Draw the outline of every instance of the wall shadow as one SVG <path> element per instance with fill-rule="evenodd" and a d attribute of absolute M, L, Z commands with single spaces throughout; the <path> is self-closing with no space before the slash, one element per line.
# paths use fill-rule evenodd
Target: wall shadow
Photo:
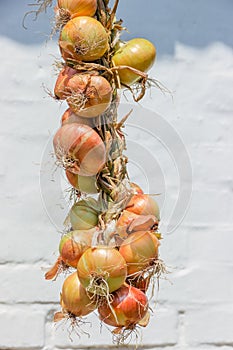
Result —
<path fill-rule="evenodd" d="M 134 37 L 145 37 L 152 41 L 156 45 L 160 55 L 167 54 L 173 54 L 176 42 L 199 48 L 205 47 L 214 42 L 222 42 L 229 46 L 233 47 L 233 0 L 227 0 L 145 0 L 128 0 L 120 2 L 118 18 L 125 18 L 124 25 L 127 26 L 129 33 L 124 33 L 123 38 L 128 39 Z M 35 0 L 0 0 L 0 34 L 22 43 L 27 44 L 36 44 L 44 42 L 49 35 L 51 30 L 51 19 L 53 15 L 53 10 L 51 7 L 46 14 L 40 15 L 37 21 L 33 21 L 33 16 L 29 15 L 26 19 L 27 31 L 22 26 L 22 21 L 25 13 L 35 7 L 27 5 Z"/>

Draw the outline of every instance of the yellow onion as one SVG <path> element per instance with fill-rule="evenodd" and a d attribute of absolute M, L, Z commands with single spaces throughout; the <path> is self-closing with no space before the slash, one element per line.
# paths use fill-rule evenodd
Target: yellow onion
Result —
<path fill-rule="evenodd" d="M 70 184 L 76 189 L 81 192 L 89 194 L 93 194 L 98 193 L 98 191 L 96 185 L 96 176 L 83 176 L 76 174 L 74 174 L 66 170 L 66 176 Z"/>
<path fill-rule="evenodd" d="M 119 251 L 125 260 L 127 264 L 127 272 L 128 276 L 134 275 L 134 274 L 145 271 L 145 270 L 154 265 L 154 263 L 158 258 L 158 249 L 160 244 L 155 234 L 148 231 L 143 232 L 142 230 L 137 232 L 133 233 L 127 238 L 123 242 L 120 247 Z"/>
<path fill-rule="evenodd" d="M 75 74 L 67 83 L 66 91 L 70 91 L 69 95 L 67 98 L 67 102 L 72 111 L 78 115 L 85 118 L 91 118 L 96 117 L 101 114 L 105 112 L 110 105 L 112 98 L 112 88 L 109 82 L 103 77 L 99 75 L 81 74 Z"/>
<path fill-rule="evenodd" d="M 61 120 L 61 124 L 62 126 L 66 124 L 76 123 L 81 124 L 87 125 L 91 127 L 92 129 L 94 126 L 94 118 L 85 118 L 81 117 L 76 114 L 69 108 L 63 113 Z"/>
<path fill-rule="evenodd" d="M 71 172 L 84 176 L 92 176 L 97 174 L 104 166 L 106 158 L 106 153 L 105 146 L 101 138 L 96 131 L 86 125 L 75 123 L 71 123 L 62 126 L 57 132 L 54 137 L 53 142 L 55 153 L 59 163 L 66 169 Z"/>
<path fill-rule="evenodd" d="M 73 205 L 71 209 L 69 214 L 71 225 L 74 231 L 75 230 L 88 230 L 94 228 L 98 223 L 98 217 L 100 213 L 100 209 L 97 202 L 94 198 L 89 197 L 89 198 L 84 199 L 79 201 Z"/>
<path fill-rule="evenodd" d="M 141 38 L 135 38 L 120 46 L 120 47 L 113 56 L 112 60 L 115 66 L 128 66 L 136 69 L 143 72 L 147 72 L 152 66 L 155 60 L 156 56 L 156 49 L 153 44 L 149 41 L 145 39 Z M 136 74 L 129 69 L 126 68 L 118 71 L 121 83 L 126 85 L 130 85 L 134 83 L 140 79 L 140 75 Z"/>
<path fill-rule="evenodd" d="M 75 230 L 77 231 L 72 231 L 67 234 L 64 235 L 61 240 L 59 246 L 59 251 L 63 262 L 67 265 L 76 268 L 79 260 L 81 256 L 84 252 L 86 250 L 91 246 L 93 235 L 95 232 L 95 230 Z"/>
<path fill-rule="evenodd" d="M 121 238 L 125 238 L 130 234 L 136 231 L 145 231 L 155 229 L 157 229 L 158 225 L 158 221 L 156 217 L 153 215 L 139 215 L 129 211 L 125 210 L 121 213 L 121 215 L 117 221 L 116 226 L 116 230 L 118 234 Z"/>
<path fill-rule="evenodd" d="M 130 184 L 132 192 L 134 193 L 132 194 L 142 194 L 144 193 L 142 189 L 141 190 L 140 186 L 135 183 L 131 182 Z"/>
<path fill-rule="evenodd" d="M 70 78 L 76 74 L 77 74 L 77 70 L 74 69 L 68 66 L 64 66 L 61 70 L 57 78 L 54 89 L 54 94 L 57 99 L 61 99 L 62 100 L 66 98 L 68 94 L 68 92 L 66 88 L 68 82 Z"/>
<path fill-rule="evenodd" d="M 143 292 L 136 288 L 129 285 L 125 284 L 112 294 L 111 303 L 111 308 L 108 303 L 104 303 L 98 307 L 99 316 L 102 321 L 107 324 L 116 327 L 125 327 L 131 329 L 139 323 L 139 321 L 143 319 L 147 313 L 148 309 L 148 300 L 146 296 Z"/>
<path fill-rule="evenodd" d="M 160 213 L 159 208 L 157 203 L 150 195 L 144 194 L 135 194 L 137 195 L 133 195 L 129 202 L 128 202 L 126 206 L 126 210 L 139 215 L 154 215 L 159 221 L 160 219 Z"/>
<path fill-rule="evenodd" d="M 95 19 L 91 17 L 84 16 L 80 16 L 72 19 L 66 23 L 61 32 L 60 37 L 59 44 L 62 56 L 65 60 L 72 59 L 78 61 L 94 61 L 100 59 L 105 53 L 108 49 L 108 35 L 105 29 L 101 23 Z"/>
<path fill-rule="evenodd" d="M 109 293 L 111 293 L 121 287 L 125 281 L 127 269 L 125 260 L 124 259 L 117 249 L 103 246 L 103 247 L 90 248 L 85 251 L 79 260 L 77 267 L 77 271 L 79 279 L 82 284 L 89 292 L 94 294 L 108 297 Z"/>
<path fill-rule="evenodd" d="M 67 16 L 69 16 L 72 18 L 78 16 L 92 16 L 95 14 L 97 7 L 97 0 L 57 0 L 57 6 L 59 10 L 65 10 L 67 14 Z"/>
<path fill-rule="evenodd" d="M 63 311 L 70 313 L 75 316 L 79 317 L 84 316 L 92 312 L 96 307 L 89 296 L 87 294 L 85 289 L 82 285 L 79 280 L 76 271 L 66 278 L 64 282 L 62 287 L 61 300 L 61 304 Z"/>

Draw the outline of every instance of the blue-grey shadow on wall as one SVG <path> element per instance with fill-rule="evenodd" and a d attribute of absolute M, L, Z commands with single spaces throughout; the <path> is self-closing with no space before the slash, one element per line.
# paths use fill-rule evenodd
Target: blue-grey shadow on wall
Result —
<path fill-rule="evenodd" d="M 120 5 L 118 11 L 118 17 L 125 20 L 124 25 L 127 26 L 129 33 L 124 33 L 123 38 L 128 39 L 134 37 L 144 37 L 149 39 L 155 44 L 160 55 L 173 53 L 176 41 L 192 47 L 204 47 L 214 42 L 222 42 L 229 46 L 233 47 L 233 0 L 128 0 L 120 0 Z M 51 23 L 50 21 L 53 16 L 53 8 L 49 8 L 46 14 L 40 15 L 36 21 L 33 21 L 33 15 L 29 15 L 24 22 L 28 28 L 26 31 L 23 27 L 22 22 L 24 15 L 27 11 L 35 9 L 33 6 L 27 6 L 31 3 L 35 3 L 35 0 L 0 0 L 0 34 L 25 44 L 36 44 L 44 42 L 49 36 L 51 29 Z"/>

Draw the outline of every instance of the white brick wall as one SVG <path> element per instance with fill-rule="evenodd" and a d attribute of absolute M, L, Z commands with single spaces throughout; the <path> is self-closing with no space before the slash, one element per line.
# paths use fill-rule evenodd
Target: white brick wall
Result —
<path fill-rule="evenodd" d="M 148 9 L 139 18 L 140 0 L 127 0 L 127 4 L 120 4 L 120 16 L 126 18 L 132 36 L 140 34 L 152 40 L 158 46 L 158 60 L 151 73 L 155 77 L 173 92 L 173 99 L 153 89 L 151 97 L 147 95 L 141 105 L 161 115 L 180 136 L 190 156 L 193 172 L 193 193 L 190 208 L 182 224 L 162 241 L 161 255 L 171 269 L 168 280 L 162 280 L 157 298 L 157 305 L 149 327 L 143 331 L 141 349 L 192 350 L 227 350 L 233 348 L 233 255 L 232 251 L 233 241 L 232 231 L 233 183 L 232 177 L 233 125 L 232 119 L 233 109 L 233 55 L 231 30 L 232 1 L 226 0 L 207 0 L 203 1 L 179 0 L 148 0 Z M 21 28 L 22 15 L 26 10 L 27 1 L 18 2 L 7 0 L 0 2 L 0 61 L 1 91 L 0 174 L 1 230 L 0 259 L 0 349 L 36 350 L 84 349 L 98 347 L 102 349 L 111 349 L 111 336 L 104 326 L 101 332 L 96 315 L 91 316 L 92 329 L 88 323 L 83 327 L 92 335 L 79 338 L 74 334 L 72 343 L 66 331 L 67 324 L 52 325 L 52 315 L 59 307 L 58 303 L 62 277 L 55 282 L 44 282 L 42 269 L 55 261 L 60 234 L 45 212 L 40 192 L 40 164 L 43 152 L 49 137 L 56 129 L 65 106 L 61 106 L 49 98 L 42 88 L 42 84 L 52 90 L 55 79 L 52 67 L 54 56 L 59 56 L 55 42 L 46 44 L 42 32 L 48 32 L 48 18 L 43 16 L 35 23 L 28 19 L 28 32 Z M 132 178 L 144 186 L 148 186 L 158 193 L 163 192 L 158 200 L 163 207 L 164 219 L 168 211 L 173 208 L 178 189 L 178 180 L 174 165 L 161 145 L 148 137 L 144 141 L 140 130 L 129 127 L 129 157 L 136 163 L 129 166 Z M 67 209 L 61 210 L 59 200 L 51 197 L 49 212 L 58 210 L 61 223 Z M 130 125 L 140 122 L 143 129 L 147 123 L 142 109 L 141 118 L 129 119 Z M 150 160 L 149 151 L 150 147 L 158 166 Z M 133 140 L 138 144 L 138 153 L 134 153 Z M 150 131 L 157 130 L 152 117 Z M 48 187 L 52 177 L 48 172 Z M 140 165 L 145 169 L 145 175 L 140 169 Z M 143 159 L 138 159 L 138 154 L 142 154 Z"/>

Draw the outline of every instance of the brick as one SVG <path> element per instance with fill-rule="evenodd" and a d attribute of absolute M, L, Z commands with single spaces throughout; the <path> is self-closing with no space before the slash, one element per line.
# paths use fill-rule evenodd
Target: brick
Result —
<path fill-rule="evenodd" d="M 210 226 L 217 225 L 220 227 L 224 224 L 224 225 L 232 223 L 233 217 L 231 214 L 231 209 L 233 205 L 233 198 L 231 193 L 226 189 L 219 190 L 217 189 L 211 189 L 194 182 L 193 185 L 193 189 L 191 201 L 189 209 L 185 217 L 184 223 L 187 225 L 212 225 Z"/>
<path fill-rule="evenodd" d="M 80 330 L 77 329 L 80 335 L 80 339 L 74 331 L 71 334 L 71 340 L 69 337 L 69 321 L 61 322 L 61 324 L 54 327 L 50 324 L 53 340 L 54 338 L 54 345 L 59 348 L 76 348 L 78 343 L 80 348 L 85 347 L 113 347 L 113 340 L 111 332 L 113 328 L 103 324 L 101 325 L 99 321 L 98 316 L 94 313 L 85 317 L 87 323 L 80 326 Z M 175 310 L 162 308 L 158 307 L 155 312 L 155 316 L 151 316 L 150 324 L 145 328 L 141 328 L 139 331 L 140 336 L 137 341 L 138 345 L 142 344 L 147 347 L 157 346 L 161 345 L 166 346 L 177 343 L 177 314 Z M 89 338 L 86 334 L 82 334 L 82 330 L 86 332 L 91 336 Z M 133 336 L 132 345 L 137 339 Z"/>
<path fill-rule="evenodd" d="M 176 310 L 162 307 L 156 307 L 154 311 L 154 316 L 152 316 L 149 325 L 144 329 L 142 329 L 142 343 L 146 346 L 151 346 L 155 345 L 158 346 L 160 345 L 167 346 L 176 344 L 178 340 L 178 316 Z"/>
<path fill-rule="evenodd" d="M 206 226 L 208 227 L 200 226 L 194 227 L 187 227 L 186 232 L 187 237 L 188 235 L 188 243 L 186 249 L 190 262 L 193 262 L 193 264 L 200 263 L 204 264 L 208 263 L 208 264 L 212 263 L 221 265 L 222 264 L 233 264 L 232 243 L 233 243 L 232 230 L 233 229 L 222 226 L 223 227 Z M 226 241 L 229 244 L 225 244 Z"/>
<path fill-rule="evenodd" d="M 0 296 L 0 302 L 5 303 L 32 303 L 36 302 L 43 303 L 50 303 L 59 302 L 59 298 L 61 286 L 63 281 L 63 277 L 61 276 L 55 281 L 46 281 L 44 278 L 44 271 L 40 268 L 45 267 L 42 263 L 31 265 L 24 265 L 20 264 L 15 266 L 13 265 L 4 265 L 0 266 L 1 283 Z"/>
<path fill-rule="evenodd" d="M 91 313 L 82 320 L 87 323 L 84 323 L 79 325 L 72 331 L 71 325 L 69 320 L 65 321 L 62 321 L 56 326 L 50 324 L 51 330 L 53 333 L 54 344 L 56 347 L 65 349 L 70 348 L 77 348 L 77 343 L 80 348 L 84 347 L 101 346 L 106 346 L 112 345 L 112 339 L 111 328 L 103 324 L 102 328 L 98 318 L 98 317 L 95 313 Z M 83 333 L 86 332 L 86 334 Z"/>
<path fill-rule="evenodd" d="M 168 280 L 160 280 L 160 287 L 158 295 L 158 301 L 177 305 L 183 309 L 190 305 L 202 305 L 206 303 L 211 304 L 221 303 L 226 305 L 232 303 L 233 285 L 233 280 L 229 277 L 232 270 L 232 265 L 224 264 L 202 263 L 197 262 L 192 268 L 187 268 L 179 271 L 173 270 L 171 274 L 167 276 Z"/>
<path fill-rule="evenodd" d="M 29 224 L 25 223 L 24 227 L 22 226 L 9 230 L 7 223 L 1 226 L 1 233 L 4 238 L 4 244 L 0 244 L 0 264 L 9 263 L 34 263 L 40 261 L 48 261 L 52 264 L 55 260 L 58 254 L 58 246 L 60 238 L 60 234 L 56 232 L 56 228 L 48 222 L 48 224 L 39 224 L 33 227 Z"/>
<path fill-rule="evenodd" d="M 42 348 L 44 345 L 44 314 L 40 311 L 38 311 L 32 308 L 24 308 L 19 306 L 9 307 L 5 307 L 0 304 L 0 327 L 1 331 L 0 344 L 0 348 L 17 349 L 15 348 L 25 349 Z"/>
<path fill-rule="evenodd" d="M 227 345 L 232 346 L 233 342 L 232 322 L 233 320 L 233 308 L 232 303 L 229 307 L 225 307 L 221 304 L 216 307 L 211 308 L 205 305 L 201 308 L 199 307 L 188 311 L 186 315 L 186 333 L 187 339 L 189 343 L 194 345 L 201 344 L 209 344 L 227 346 Z"/>

